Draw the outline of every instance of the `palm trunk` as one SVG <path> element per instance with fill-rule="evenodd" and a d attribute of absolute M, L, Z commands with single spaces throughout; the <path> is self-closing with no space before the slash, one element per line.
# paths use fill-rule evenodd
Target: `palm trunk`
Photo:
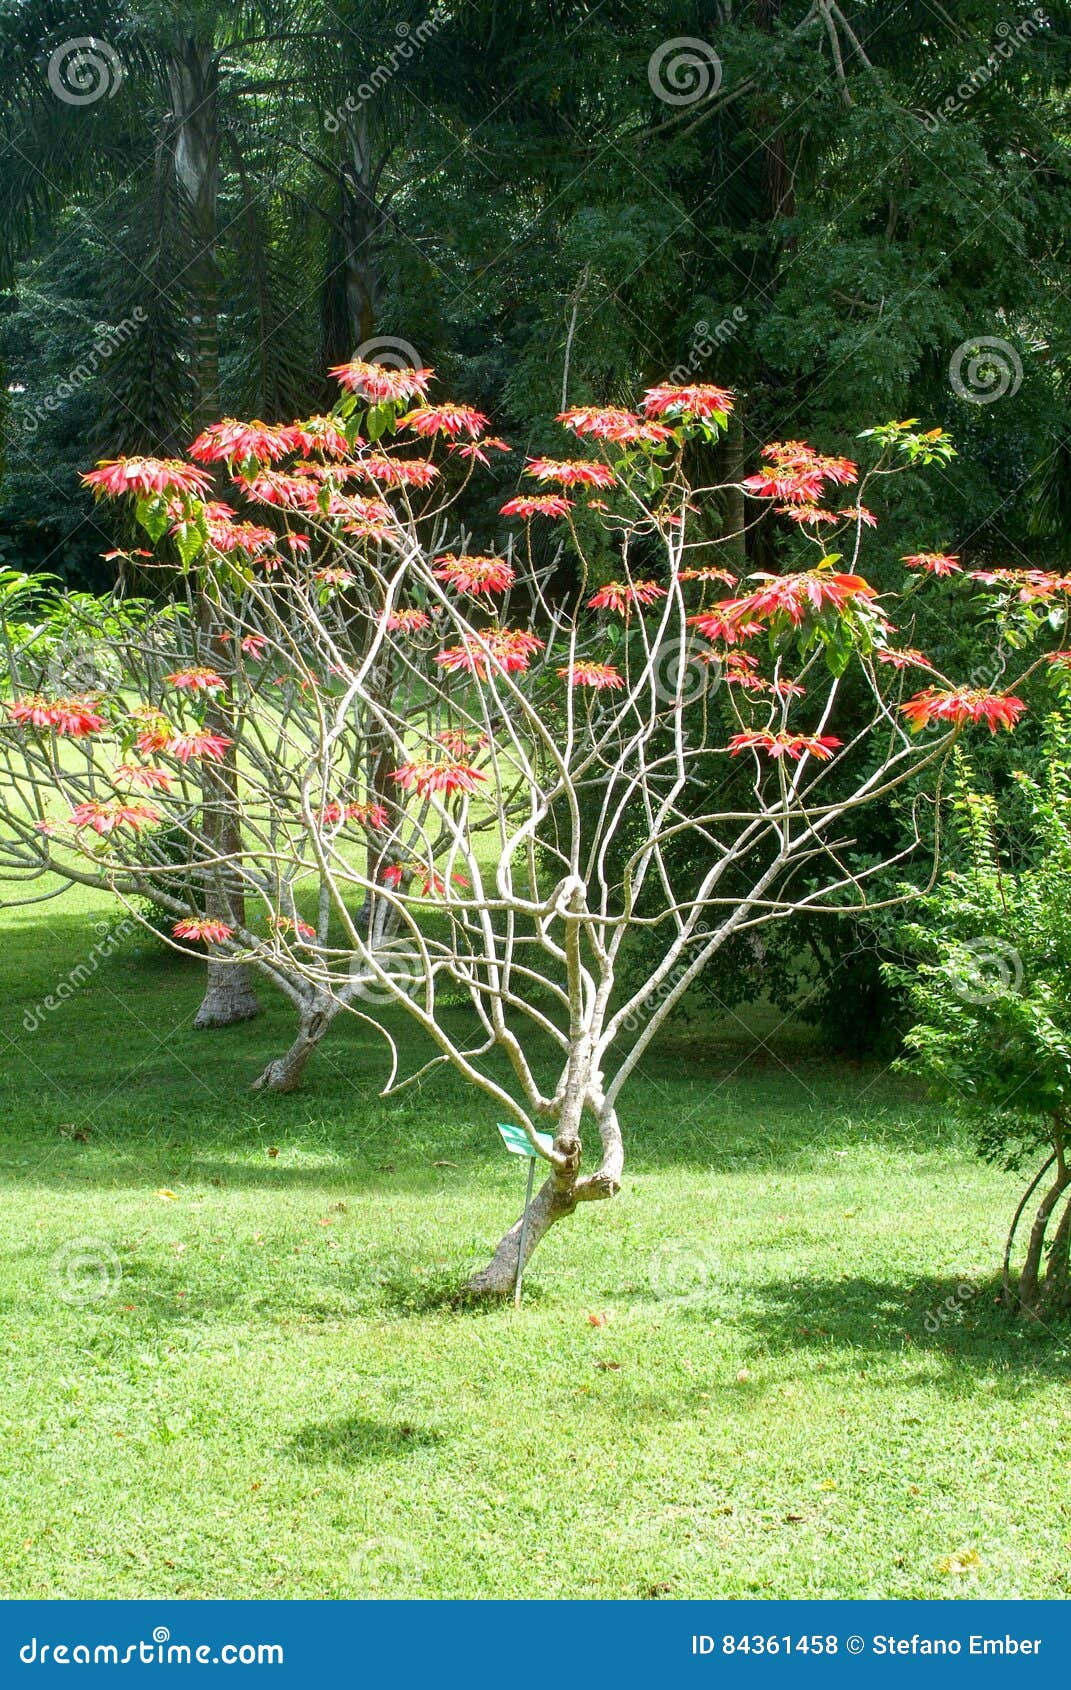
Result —
<path fill-rule="evenodd" d="M 218 279 L 216 257 L 219 175 L 219 96 L 218 63 L 211 40 L 188 37 L 174 41 L 166 70 L 172 109 L 174 170 L 192 247 L 182 280 L 191 298 L 195 390 L 191 425 L 195 433 L 220 413 L 218 306 Z M 235 859 L 241 848 L 238 808 L 237 744 L 233 742 L 223 762 L 205 767 L 203 779 L 203 831 L 212 856 Z M 253 1018 L 260 1008 L 247 966 L 222 962 L 209 955 L 206 992 L 194 1022 L 196 1028 L 217 1028 Z M 234 877 L 219 873 L 206 888 L 206 915 L 234 925 L 244 925 L 244 902 Z M 206 709 L 206 727 L 235 741 L 233 713 L 229 705 L 211 698 Z M 199 606 L 199 624 L 216 667 L 228 663 L 227 647 L 211 638 L 211 609 L 202 595 Z"/>

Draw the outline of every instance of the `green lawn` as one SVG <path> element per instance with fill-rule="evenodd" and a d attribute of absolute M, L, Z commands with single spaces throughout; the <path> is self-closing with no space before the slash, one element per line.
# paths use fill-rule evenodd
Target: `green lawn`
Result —
<path fill-rule="evenodd" d="M 1018 1181 L 977 1165 L 953 1123 L 888 1073 L 822 1059 L 782 1028 L 765 1048 L 736 1024 L 681 1032 L 650 1059 L 626 1101 L 632 1156 L 626 1189 L 613 1205 L 593 1205 L 554 1230 L 534 1260 L 524 1311 L 457 1312 L 445 1297 L 516 1215 L 524 1170 L 498 1147 L 493 1110 L 447 1075 L 393 1101 L 377 1099 L 378 1047 L 358 1024 L 335 1029 L 295 1098 L 260 1098 L 247 1083 L 289 1039 L 289 1012 L 275 1003 L 258 1023 L 222 1033 L 193 1033 L 200 971 L 134 937 L 31 1033 L 23 1018 L 91 948 L 104 903 L 83 896 L 3 915 L 0 1281 L 0 1561 L 3 1596 L 991 1596 L 1056 1597 L 1071 1591 L 1069 1334 L 1015 1327 L 994 1306 L 994 1275 Z M 102 1264 L 93 1301 L 76 1301 L 79 1255 Z M 939 1324 L 926 1316 L 951 1295 L 957 1311 Z"/>

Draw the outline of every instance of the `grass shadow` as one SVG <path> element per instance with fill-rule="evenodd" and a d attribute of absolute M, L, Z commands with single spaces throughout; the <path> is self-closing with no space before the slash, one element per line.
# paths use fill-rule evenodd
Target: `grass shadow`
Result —
<path fill-rule="evenodd" d="M 336 1420 L 310 1424 L 299 1431 L 288 1443 L 287 1449 L 300 1459 L 312 1463 L 329 1462 L 355 1466 L 413 1454 L 426 1449 L 440 1447 L 445 1441 L 445 1434 L 437 1428 L 418 1425 L 408 1421 L 390 1422 L 356 1414 Z"/>

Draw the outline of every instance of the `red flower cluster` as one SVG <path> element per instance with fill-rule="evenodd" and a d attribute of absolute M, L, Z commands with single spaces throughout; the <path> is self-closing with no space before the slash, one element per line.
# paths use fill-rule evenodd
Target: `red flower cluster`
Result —
<path fill-rule="evenodd" d="M 461 593 L 474 596 L 504 592 L 511 586 L 515 578 L 515 571 L 505 559 L 501 557 L 450 553 L 439 558 L 432 572 L 436 579 L 448 584 Z"/>
<path fill-rule="evenodd" d="M 174 757 L 186 767 L 193 758 L 205 757 L 211 761 L 222 761 L 226 751 L 233 741 L 225 735 L 204 730 L 177 735 L 158 748 L 163 752 Z"/>
<path fill-rule="evenodd" d="M 998 568 L 993 570 L 971 572 L 970 578 L 986 585 L 1010 586 L 1017 589 L 1019 602 L 1026 603 L 1048 600 L 1057 594 L 1071 592 L 1071 577 L 1035 569 Z"/>
<path fill-rule="evenodd" d="M 165 677 L 166 682 L 177 689 L 184 689 L 192 692 L 217 690 L 225 687 L 226 683 L 213 669 L 203 666 L 196 666 L 188 669 L 177 671 Z"/>
<path fill-rule="evenodd" d="M 172 932 L 175 937 L 195 942 L 221 943 L 233 936 L 234 928 L 224 921 L 210 918 L 182 918 L 173 925 Z"/>
<path fill-rule="evenodd" d="M 732 410 L 734 401 L 731 392 L 711 384 L 661 384 L 646 390 L 643 401 L 644 412 L 650 417 L 683 414 L 721 421 L 725 421 Z"/>
<path fill-rule="evenodd" d="M 434 372 L 431 368 L 412 369 L 407 367 L 395 370 L 382 365 L 355 359 L 346 364 L 330 368 L 329 372 L 345 388 L 375 403 L 390 401 L 406 400 L 425 393 Z"/>
<path fill-rule="evenodd" d="M 569 680 L 570 686 L 590 688 L 594 690 L 618 690 L 624 687 L 624 679 L 613 665 L 587 661 L 578 661 L 570 666 L 561 668 L 557 672 L 558 676 Z"/>
<path fill-rule="evenodd" d="M 487 777 L 464 760 L 438 761 L 427 759 L 416 759 L 399 767 L 392 776 L 404 790 L 414 792 L 418 797 L 427 798 L 437 794 L 474 793 L 479 790 L 477 783 L 486 781 Z"/>
<path fill-rule="evenodd" d="M 481 435 L 488 425 L 488 418 L 470 406 L 444 402 L 438 406 L 419 406 L 400 419 L 399 427 L 409 426 L 421 437 L 430 437 L 443 432 L 453 440 L 465 433 L 473 440 Z"/>
<path fill-rule="evenodd" d="M 636 444 L 658 445 L 673 439 L 673 430 L 659 423 L 646 421 L 634 412 L 611 406 L 570 407 L 558 415 L 557 420 L 578 435 L 625 445 Z"/>
<path fill-rule="evenodd" d="M 179 460 L 133 456 L 99 463 L 96 469 L 86 473 L 81 477 L 83 484 L 93 488 L 97 495 L 116 497 L 131 493 L 144 497 L 170 494 L 201 495 L 211 491 L 211 480 L 207 473 Z"/>
<path fill-rule="evenodd" d="M 925 572 L 938 577 L 949 576 L 961 572 L 962 568 L 957 556 L 941 553 L 925 552 L 923 553 L 906 555 L 901 559 L 908 568 Z"/>
<path fill-rule="evenodd" d="M 508 673 L 520 673 L 528 669 L 532 655 L 543 647 L 544 642 L 537 637 L 524 631 L 490 627 L 479 631 L 477 638 L 466 637 L 463 643 L 446 649 L 436 657 L 436 662 L 448 672 L 468 672 L 481 681 L 486 681 L 491 668 L 499 668 Z"/>
<path fill-rule="evenodd" d="M 252 458 L 273 463 L 280 460 L 294 450 L 297 443 L 294 429 L 287 426 L 267 424 L 258 419 L 245 423 L 232 418 L 225 418 L 204 429 L 189 447 L 189 455 L 198 462 L 205 463 L 242 461 Z M 348 443 L 344 443 L 344 449 L 348 450 Z"/>
<path fill-rule="evenodd" d="M 392 457 L 384 453 L 368 455 L 357 460 L 349 468 L 350 473 L 386 487 L 406 487 L 427 488 L 438 477 L 439 471 L 436 465 L 425 459 L 404 459 Z"/>
<path fill-rule="evenodd" d="M 648 606 L 667 596 L 667 589 L 653 581 L 644 579 L 629 583 L 611 582 L 599 589 L 586 603 L 590 609 L 610 609 L 628 618 L 634 606 Z"/>
<path fill-rule="evenodd" d="M 955 726 L 984 723 L 993 734 L 1000 728 L 1010 731 L 1027 708 L 1023 701 L 1011 695 L 994 693 L 984 689 L 963 688 L 944 690 L 931 687 L 919 693 L 899 707 L 915 733 L 933 723 L 948 723 Z"/>
<path fill-rule="evenodd" d="M 561 495 L 542 495 L 526 496 L 522 495 L 512 498 L 501 507 L 501 514 L 529 519 L 538 515 L 554 518 L 564 517 L 573 506 L 573 501 Z"/>
<path fill-rule="evenodd" d="M 158 823 L 161 819 L 159 813 L 148 804 L 128 803 L 118 799 L 109 801 L 90 801 L 77 806 L 71 813 L 68 819 L 70 825 L 79 829 L 87 826 L 103 837 L 123 827 L 128 827 L 135 833 L 140 831 L 142 827 Z"/>
<path fill-rule="evenodd" d="M 105 725 L 105 719 L 96 708 L 96 701 L 90 695 L 81 695 L 49 701 L 40 695 L 33 695 L 24 699 L 9 703 L 6 707 L 11 719 L 19 725 L 53 729 L 58 735 L 75 738 L 84 737 L 101 730 Z"/>
<path fill-rule="evenodd" d="M 554 460 L 546 458 L 529 459 L 525 473 L 541 482 L 555 481 L 566 487 L 584 486 L 605 489 L 613 487 L 617 478 L 610 466 L 591 460 Z"/>
<path fill-rule="evenodd" d="M 785 757 L 797 762 L 805 755 L 810 755 L 820 761 L 827 761 L 842 742 L 833 736 L 812 737 L 784 732 L 755 731 L 736 734 L 728 742 L 730 754 L 735 756 L 749 749 L 763 750 L 776 760 Z"/>
<path fill-rule="evenodd" d="M 424 631 L 432 626 L 432 618 L 424 611 L 415 607 L 400 607 L 388 614 L 386 620 L 386 628 L 388 632 L 416 633 Z"/>
<path fill-rule="evenodd" d="M 762 471 L 744 479 L 742 485 L 756 497 L 773 498 L 788 504 L 815 504 L 822 495 L 825 483 L 845 484 L 854 483 L 858 476 L 857 466 L 849 459 L 822 455 L 802 441 L 773 442 L 762 449 L 762 456 L 766 461 Z"/>

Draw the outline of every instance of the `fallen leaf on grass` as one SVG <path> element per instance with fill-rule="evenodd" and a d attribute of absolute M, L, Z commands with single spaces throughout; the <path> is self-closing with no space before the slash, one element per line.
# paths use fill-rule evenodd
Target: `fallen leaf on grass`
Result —
<path fill-rule="evenodd" d="M 608 1324 L 609 1318 L 608 1314 L 604 1312 L 589 1313 L 588 1318 L 589 1324 L 594 1327 L 604 1327 Z"/>
<path fill-rule="evenodd" d="M 161 1188 L 155 1191 L 155 1195 L 162 1200 L 173 1201 L 177 1200 L 175 1192 L 168 1188 Z"/>
<path fill-rule="evenodd" d="M 938 1570 L 944 1574 L 958 1576 L 970 1571 L 976 1571 L 982 1565 L 980 1553 L 975 1548 L 966 1548 L 943 1558 L 938 1564 Z"/>
<path fill-rule="evenodd" d="M 274 1159 L 278 1157 L 279 1153 L 279 1148 L 275 1146 L 268 1146 L 266 1153 L 269 1158 Z"/>
<path fill-rule="evenodd" d="M 600 1359 L 595 1362 L 595 1366 L 601 1370 L 612 1371 L 616 1371 L 620 1370 L 621 1366 L 619 1362 Z"/>

